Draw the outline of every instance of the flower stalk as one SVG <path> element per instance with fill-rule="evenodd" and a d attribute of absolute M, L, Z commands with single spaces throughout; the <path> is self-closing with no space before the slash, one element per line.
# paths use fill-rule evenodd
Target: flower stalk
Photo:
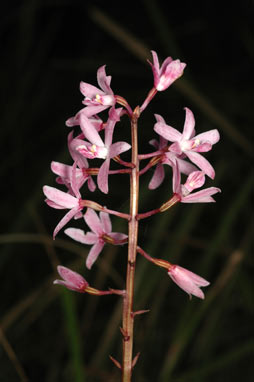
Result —
<path fill-rule="evenodd" d="M 132 170 L 130 177 L 130 213 L 129 211 L 130 218 L 128 228 L 128 257 L 126 279 L 126 293 L 123 299 L 123 314 L 122 321 L 123 351 L 122 374 L 122 382 L 127 382 L 131 381 L 132 368 L 133 362 L 133 334 L 134 324 L 133 307 L 134 285 L 134 280 L 137 248 L 138 232 L 138 221 L 136 217 L 138 213 L 139 185 L 139 170 L 138 147 L 138 120 L 140 113 L 139 106 L 134 111 L 131 120 L 131 130 L 132 152 L 132 162 L 135 166 Z"/>

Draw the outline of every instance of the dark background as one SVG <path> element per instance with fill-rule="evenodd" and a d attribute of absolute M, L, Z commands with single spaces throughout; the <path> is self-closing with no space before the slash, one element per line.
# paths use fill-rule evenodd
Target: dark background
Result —
<path fill-rule="evenodd" d="M 250 199 L 252 171 L 253 105 L 253 41 L 251 31 L 253 20 L 253 5 L 252 1 L 230 2 L 208 1 L 187 2 L 159 1 L 112 2 L 92 1 L 33 1 L 9 2 L 1 6 L 1 154 L 1 228 L 0 277 L 1 281 L 0 338 L 0 381 L 119 381 L 120 374 L 110 361 L 108 355 L 121 359 L 121 336 L 119 331 L 121 311 L 119 298 L 112 296 L 99 298 L 67 292 L 52 284 L 57 263 L 76 269 L 95 287 L 103 289 L 110 287 L 124 288 L 126 250 L 108 246 L 91 271 L 85 270 L 84 259 L 89 249 L 71 241 L 61 232 L 53 243 L 51 234 L 64 212 L 51 209 L 44 204 L 43 184 L 56 185 L 49 166 L 52 160 L 71 164 L 66 145 L 69 130 L 64 122 L 81 108 L 82 96 L 79 91 L 80 80 L 96 85 L 96 70 L 105 63 L 107 74 L 112 75 L 112 87 L 115 93 L 124 96 L 132 107 L 142 103 L 153 82 L 150 66 L 146 62 L 151 49 L 157 51 L 161 61 L 169 55 L 187 63 L 184 76 L 165 92 L 158 94 L 140 120 L 140 153 L 150 152 L 149 140 L 153 138 L 154 112 L 163 115 L 167 123 L 182 131 L 184 116 L 183 107 L 187 106 L 195 113 L 197 133 L 217 127 L 222 139 L 207 156 L 217 170 L 215 180 L 206 184 L 221 187 L 222 193 L 215 196 L 216 204 L 182 205 L 142 222 L 140 226 L 140 244 L 152 256 L 169 260 L 188 268 L 211 281 L 204 301 L 191 299 L 176 287 L 162 270 L 138 258 L 136 280 L 135 309 L 150 309 L 150 313 L 137 318 L 135 322 L 135 354 L 140 351 L 141 355 L 134 372 L 133 381 L 224 381 L 251 380 L 253 344 L 253 263 L 251 251 L 253 208 Z M 115 176 L 110 179 L 110 194 L 104 197 L 98 190 L 91 198 L 111 208 L 128 211 L 128 177 Z M 142 178 L 140 210 L 145 211 L 156 207 L 167 199 L 171 192 L 170 169 L 167 169 L 167 178 L 159 189 L 147 192 L 152 170 Z M 129 139 L 129 123 L 125 118 L 121 128 L 116 129 L 116 138 Z M 126 224 L 112 218 L 114 230 L 126 231 Z"/>

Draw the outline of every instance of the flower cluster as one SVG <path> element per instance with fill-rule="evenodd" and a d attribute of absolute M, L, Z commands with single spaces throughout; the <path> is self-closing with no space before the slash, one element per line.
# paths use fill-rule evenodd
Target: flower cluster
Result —
<path fill-rule="evenodd" d="M 86 260 L 86 265 L 89 270 L 100 254 L 105 244 L 122 245 L 128 242 L 128 234 L 112 232 L 112 228 L 109 213 L 131 220 L 131 216 L 120 212 L 110 210 L 95 201 L 84 199 L 81 194 L 83 187 L 87 185 L 88 191 L 93 192 L 97 188 L 106 195 L 109 191 L 109 174 L 131 174 L 135 167 L 134 163 L 124 161 L 120 155 L 133 148 L 129 143 L 122 141 L 114 142 L 114 130 L 121 120 L 126 115 L 133 121 L 134 112 L 123 97 L 115 94 L 111 87 L 111 76 L 106 75 L 105 65 L 98 69 L 97 74 L 98 87 L 84 82 L 80 82 L 80 90 L 84 98 L 83 103 L 84 107 L 73 116 L 66 121 L 66 125 L 74 129 L 68 133 L 68 147 L 72 164 L 65 164 L 53 161 L 51 167 L 58 184 L 65 187 L 65 191 L 45 185 L 43 189 L 46 199 L 46 203 L 52 208 L 69 210 L 56 226 L 53 237 L 72 219 L 84 218 L 85 223 L 92 230 L 86 233 L 82 229 L 72 228 L 65 229 L 64 233 L 76 241 L 84 244 L 93 245 Z M 206 176 L 214 180 L 215 170 L 203 154 L 211 150 L 214 144 L 218 142 L 220 138 L 217 130 L 196 134 L 195 129 L 195 120 L 192 111 L 185 107 L 185 120 L 182 133 L 167 124 L 162 116 L 155 114 L 154 132 L 158 135 L 158 139 L 154 139 L 149 143 L 157 150 L 148 154 L 137 154 L 137 161 L 148 160 L 147 164 L 137 173 L 139 177 L 151 168 L 155 168 L 148 187 L 152 190 L 160 186 L 165 177 L 164 165 L 172 166 L 172 184 L 173 194 L 169 189 L 170 199 L 152 212 L 143 214 L 144 216 L 162 212 L 171 207 L 177 202 L 188 203 L 213 202 L 212 195 L 220 191 L 217 187 L 212 187 L 193 192 L 204 185 Z M 154 79 L 152 87 L 139 110 L 139 114 L 143 112 L 157 93 L 165 90 L 182 75 L 186 64 L 168 57 L 160 66 L 156 52 L 152 51 L 153 62 L 148 62 L 151 66 Z M 203 299 L 203 293 L 198 287 L 209 285 L 207 281 L 178 266 L 167 265 L 168 273 L 172 280 L 185 291 Z M 89 291 L 87 283 L 82 277 L 63 267 L 59 267 L 58 271 L 65 281 L 55 281 L 64 285 L 68 288 L 81 292 Z M 110 167 L 112 159 L 121 167 L 113 171 Z M 100 166 L 96 167 L 92 164 L 94 159 L 99 160 Z M 144 255 L 147 259 L 159 265 L 149 255 Z M 188 177 L 182 183 L 181 176 Z M 143 255 L 142 250 L 135 250 Z M 94 211 L 99 211 L 99 215 Z"/>

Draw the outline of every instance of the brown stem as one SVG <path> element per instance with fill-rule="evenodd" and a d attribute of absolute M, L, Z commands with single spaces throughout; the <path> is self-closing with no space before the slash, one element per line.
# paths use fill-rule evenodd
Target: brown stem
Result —
<path fill-rule="evenodd" d="M 139 107 L 136 107 L 131 118 L 131 129 L 132 151 L 132 162 L 135 166 L 132 170 L 130 177 L 130 217 L 129 224 L 128 259 L 126 279 L 126 293 L 123 299 L 123 313 L 122 324 L 123 346 L 122 377 L 122 382 L 130 382 L 131 378 L 133 361 L 132 362 L 133 354 L 133 329 L 134 325 L 133 306 L 134 282 L 138 232 L 138 221 L 136 218 L 138 211 L 139 183 L 139 169 L 138 148 L 137 123 L 140 113 Z"/>

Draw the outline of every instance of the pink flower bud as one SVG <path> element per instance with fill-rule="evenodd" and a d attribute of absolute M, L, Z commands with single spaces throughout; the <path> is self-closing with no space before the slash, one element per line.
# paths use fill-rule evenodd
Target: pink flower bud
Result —
<path fill-rule="evenodd" d="M 63 285 L 68 289 L 76 291 L 81 293 L 85 293 L 88 286 L 88 284 L 86 280 L 79 274 L 63 266 L 59 266 L 58 265 L 57 270 L 59 274 L 63 279 L 64 280 L 56 280 L 55 279 L 54 284 L 58 284 Z"/>
<path fill-rule="evenodd" d="M 188 270 L 177 265 L 173 265 L 168 269 L 168 274 L 175 283 L 182 289 L 191 296 L 192 295 L 193 295 L 199 298 L 204 299 L 204 294 L 200 288 L 201 287 L 208 286 L 210 283 L 206 280 L 192 272 Z"/>

